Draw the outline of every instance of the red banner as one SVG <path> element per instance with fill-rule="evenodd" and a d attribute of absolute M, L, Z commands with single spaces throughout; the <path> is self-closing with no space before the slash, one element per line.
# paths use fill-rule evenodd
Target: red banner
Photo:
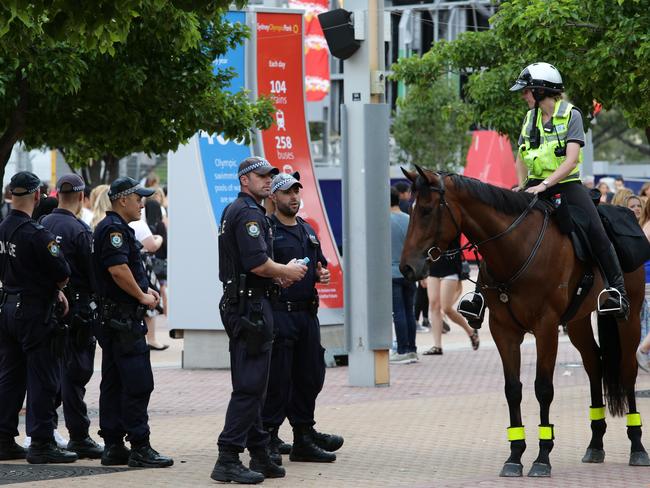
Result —
<path fill-rule="evenodd" d="M 314 174 L 309 148 L 305 115 L 302 56 L 302 18 L 301 14 L 257 13 L 257 89 L 260 96 L 266 95 L 272 99 L 276 108 L 275 121 L 271 128 L 262 132 L 262 142 L 266 159 L 280 170 L 289 173 L 299 170 L 303 187 L 302 196 L 303 203 L 299 215 L 310 223 L 318 234 L 324 254 L 329 263 L 328 267 L 331 272 L 331 282 L 328 286 L 318 285 L 321 305 L 327 308 L 343 308 L 343 280 L 341 266 L 320 197 L 319 187 Z"/>
<path fill-rule="evenodd" d="M 329 50 L 319 21 L 317 16 L 329 10 L 329 0 L 289 0 L 289 7 L 304 10 L 305 33 L 304 44 L 305 66 L 305 88 L 307 101 L 320 101 L 329 93 L 330 87 L 329 60 Z"/>

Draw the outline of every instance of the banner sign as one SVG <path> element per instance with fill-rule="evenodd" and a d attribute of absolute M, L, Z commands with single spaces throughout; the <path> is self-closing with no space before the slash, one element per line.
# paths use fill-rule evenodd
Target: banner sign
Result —
<path fill-rule="evenodd" d="M 242 141 L 233 141 L 224 138 L 223 134 L 211 134 L 201 131 L 199 135 L 199 147 L 205 180 L 212 207 L 213 214 L 218 227 L 224 208 L 237 197 L 239 190 L 239 180 L 237 176 L 238 165 L 242 160 L 251 155 L 251 149 Z M 214 62 L 214 73 L 232 67 L 236 74 L 227 90 L 232 93 L 238 92 L 245 88 L 245 46 L 241 44 L 227 52 L 224 56 L 217 58 Z M 226 21 L 231 24 L 240 23 L 245 26 L 247 15 L 243 12 L 228 12 L 225 16 Z"/>
<path fill-rule="evenodd" d="M 304 17 L 305 28 L 304 45 L 305 69 L 305 82 L 306 98 L 308 102 L 321 100 L 330 92 L 329 50 L 317 15 L 329 11 L 329 0 L 289 0 L 289 8 L 305 10 Z"/>
<path fill-rule="evenodd" d="M 323 253 L 328 261 L 331 274 L 331 282 L 328 286 L 318 285 L 321 306 L 325 308 L 343 308 L 343 277 L 338 255 L 323 206 L 318 185 L 311 160 L 305 115 L 303 73 L 302 15 L 294 13 L 266 13 L 258 12 L 256 25 L 257 33 L 257 60 L 256 64 L 258 96 L 266 95 L 272 99 L 276 108 L 275 122 L 269 129 L 262 132 L 262 143 L 266 160 L 287 174 L 298 170 L 301 176 L 303 205 L 299 213 L 316 231 L 321 242 Z"/>

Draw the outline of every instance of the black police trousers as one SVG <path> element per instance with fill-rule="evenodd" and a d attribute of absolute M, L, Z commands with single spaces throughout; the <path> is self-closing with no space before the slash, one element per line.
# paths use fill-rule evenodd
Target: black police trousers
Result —
<path fill-rule="evenodd" d="M 59 359 L 54 356 L 51 347 L 52 328 L 44 322 L 49 314 L 49 304 L 23 303 L 19 308 L 15 302 L 4 303 L 0 316 L 0 439 L 8 440 L 18 435 L 19 414 L 26 394 L 26 434 L 36 441 L 53 439 L 53 433 L 55 417 L 55 402 L 60 379 Z"/>
<path fill-rule="evenodd" d="M 221 312 L 222 320 L 230 338 L 229 346 L 231 366 L 231 378 L 233 389 L 227 410 L 224 428 L 218 439 L 218 444 L 220 451 L 227 450 L 241 452 L 246 448 L 253 449 L 266 446 L 269 440 L 269 436 L 262 426 L 261 412 L 264 404 L 269 376 L 269 371 L 271 360 L 271 347 L 267 348 L 258 354 L 252 355 L 248 353 L 244 332 L 239 325 L 239 318 L 237 306 L 230 306 Z M 263 318 L 268 327 L 273 327 L 273 315 L 269 299 L 261 299 Z"/>
<path fill-rule="evenodd" d="M 100 385 L 99 411 L 100 415 L 100 434 L 108 445 L 123 442 L 125 434 L 132 445 L 142 445 L 148 442 L 150 433 L 147 410 L 154 383 L 150 359 L 150 352 L 144 337 L 147 329 L 144 323 L 140 322 L 141 337 L 127 347 L 121 343 L 117 334 L 107 326 L 98 327 L 97 338 L 102 349 L 102 377 Z"/>
<path fill-rule="evenodd" d="M 266 400 L 262 415 L 264 427 L 279 427 L 287 417 L 292 425 L 314 425 L 314 414 L 316 398 L 322 389 L 325 377 L 324 349 L 320 341 L 320 327 L 317 316 L 308 311 L 289 312 L 281 311 L 273 311 L 276 335 L 273 347 L 270 376 Z"/>
<path fill-rule="evenodd" d="M 89 434 L 90 420 L 87 414 L 87 407 L 84 399 L 86 391 L 86 387 L 92 376 L 94 368 L 94 361 L 96 346 L 96 340 L 92 337 L 88 339 L 86 344 L 78 344 L 74 336 L 67 338 L 64 356 L 61 362 L 61 374 L 60 391 L 57 397 L 57 408 L 62 402 L 65 424 L 70 436 L 70 440 L 84 440 Z"/>

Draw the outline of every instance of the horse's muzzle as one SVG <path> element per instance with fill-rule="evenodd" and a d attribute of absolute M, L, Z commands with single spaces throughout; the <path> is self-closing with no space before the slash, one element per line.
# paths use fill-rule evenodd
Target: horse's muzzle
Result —
<path fill-rule="evenodd" d="M 421 265 L 415 268 L 410 264 L 400 264 L 400 271 L 405 278 L 410 281 L 417 281 L 426 278 L 427 274 L 426 271 L 427 271 L 425 262 L 423 260 Z"/>

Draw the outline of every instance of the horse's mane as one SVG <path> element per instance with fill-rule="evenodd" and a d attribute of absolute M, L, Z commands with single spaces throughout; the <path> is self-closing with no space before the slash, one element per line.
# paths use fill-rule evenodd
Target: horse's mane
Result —
<path fill-rule="evenodd" d="M 509 215 L 519 215 L 528 207 L 533 198 L 532 193 L 521 192 L 517 192 L 487 184 L 477 179 L 452 173 L 439 172 L 438 174 L 443 177 L 447 176 L 451 178 L 455 188 L 462 191 L 466 191 L 472 196 L 481 202 L 493 207 L 497 211 Z M 543 200 L 538 200 L 533 208 L 541 210 L 549 210 L 550 204 Z M 419 177 L 415 186 L 418 191 L 423 190 L 425 186 Z"/>

